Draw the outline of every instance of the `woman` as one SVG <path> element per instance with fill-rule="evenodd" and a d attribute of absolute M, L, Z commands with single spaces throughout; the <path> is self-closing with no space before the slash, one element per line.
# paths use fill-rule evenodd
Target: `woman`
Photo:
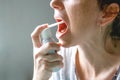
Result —
<path fill-rule="evenodd" d="M 119 74 L 119 71 L 118 71 L 120 63 L 120 0 L 52 0 L 50 4 L 51 6 L 55 11 L 54 18 L 55 18 L 57 22 L 62 21 L 64 21 L 64 23 L 59 25 L 57 30 L 56 35 L 59 41 L 58 43 L 49 42 L 44 45 L 42 45 L 39 39 L 39 35 L 43 29 L 47 28 L 47 24 L 42 25 L 37 27 L 33 32 L 31 35 L 34 49 L 34 71 L 33 80 L 50 80 L 48 79 L 55 80 L 113 80 L 120 80 L 115 74 Z M 56 52 L 56 54 L 49 54 L 48 51 L 50 50 L 53 49 L 60 52 Z M 54 72 L 54 68 L 55 69 L 60 69 L 56 72 Z"/>

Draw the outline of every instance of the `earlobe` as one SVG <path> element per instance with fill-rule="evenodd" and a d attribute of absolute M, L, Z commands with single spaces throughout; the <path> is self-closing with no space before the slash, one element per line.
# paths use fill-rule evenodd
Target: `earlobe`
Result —
<path fill-rule="evenodd" d="M 100 24 L 102 25 L 100 26 L 104 26 L 107 25 L 113 21 L 116 17 L 118 15 L 120 8 L 119 10 L 119 5 L 116 3 L 112 3 L 112 4 L 105 6 L 103 10 L 102 19 Z"/>

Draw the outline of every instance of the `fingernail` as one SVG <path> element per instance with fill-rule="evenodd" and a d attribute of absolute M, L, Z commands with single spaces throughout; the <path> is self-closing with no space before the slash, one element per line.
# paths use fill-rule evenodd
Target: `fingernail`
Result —
<path fill-rule="evenodd" d="M 57 43 L 60 47 L 62 44 L 58 42 L 59 43 Z"/>

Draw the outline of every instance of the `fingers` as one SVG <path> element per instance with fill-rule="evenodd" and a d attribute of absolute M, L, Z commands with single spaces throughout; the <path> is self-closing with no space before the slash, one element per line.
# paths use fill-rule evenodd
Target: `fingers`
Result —
<path fill-rule="evenodd" d="M 63 67 L 62 58 L 63 60 L 62 56 L 61 56 L 57 54 L 49 54 L 51 55 L 47 55 L 42 57 L 37 58 L 37 63 L 39 66 L 38 67 L 44 71 L 45 70 L 52 71 L 50 72 L 54 71 L 57 71 L 61 68 Z"/>
<path fill-rule="evenodd" d="M 41 56 L 39 56 L 38 61 L 41 60 L 47 61 L 48 62 L 61 61 L 63 60 L 62 56 L 56 53 L 52 54 L 49 54 Z"/>
<path fill-rule="evenodd" d="M 49 42 L 43 45 L 39 48 L 37 49 L 39 50 L 35 50 L 34 53 L 34 58 L 36 58 L 43 55 L 50 54 L 48 52 L 51 50 L 59 51 L 60 50 L 60 46 L 59 43 Z M 36 51 L 36 52 L 35 53 L 35 51 Z"/>
<path fill-rule="evenodd" d="M 41 33 L 43 29 L 47 28 L 48 25 L 46 24 L 39 26 L 32 32 L 31 36 L 33 44 L 34 50 L 33 48 L 34 54 L 33 53 L 34 59 L 34 78 L 38 78 L 38 75 L 40 80 L 41 80 L 45 79 L 43 80 L 48 80 L 48 78 L 52 75 L 50 74 L 54 71 L 58 71 L 61 67 L 62 68 L 63 65 L 62 60 L 63 59 L 61 55 L 57 54 L 57 52 L 52 54 L 47 53 L 51 50 L 59 51 L 60 49 L 60 44 L 55 42 L 50 42 L 46 43 L 43 45 L 41 44 L 40 37 L 40 33 Z M 44 77 L 44 76 L 48 76 L 49 77 Z"/>
<path fill-rule="evenodd" d="M 39 26 L 32 32 L 31 36 L 33 44 L 33 47 L 39 48 L 41 45 L 40 38 L 40 34 L 42 31 L 44 29 L 48 27 L 48 24 L 44 24 Z"/>
<path fill-rule="evenodd" d="M 51 72 L 55 72 L 59 70 L 63 67 L 63 63 L 60 61 L 50 62 L 45 61 L 41 62 L 44 63 L 40 66 L 43 70 L 47 70 Z"/>

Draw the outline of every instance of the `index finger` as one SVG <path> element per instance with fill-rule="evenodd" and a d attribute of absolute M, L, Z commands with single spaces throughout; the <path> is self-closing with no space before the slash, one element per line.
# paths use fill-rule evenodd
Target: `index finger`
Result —
<path fill-rule="evenodd" d="M 44 25 L 40 25 L 35 28 L 35 29 L 31 34 L 32 42 L 34 47 L 39 48 L 41 45 L 40 38 L 40 34 L 43 30 L 44 29 L 48 27 L 48 24 L 42 24 Z"/>

